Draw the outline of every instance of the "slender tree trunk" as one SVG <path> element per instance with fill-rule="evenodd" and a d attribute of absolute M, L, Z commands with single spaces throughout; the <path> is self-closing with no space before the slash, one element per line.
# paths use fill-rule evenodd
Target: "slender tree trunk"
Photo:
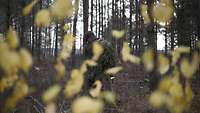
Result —
<path fill-rule="evenodd" d="M 56 32 L 55 36 L 56 34 L 55 39 L 55 55 L 57 58 L 58 48 L 58 31 L 59 25 L 57 23 L 56 25 L 55 32 Z"/>
<path fill-rule="evenodd" d="M 84 36 L 85 34 L 88 30 L 88 23 L 89 9 L 89 0 L 83 0 L 83 30 Z M 83 47 L 84 47 L 86 43 L 86 39 L 84 37 L 83 39 Z"/>
<path fill-rule="evenodd" d="M 76 37 L 77 21 L 78 19 L 79 3 L 78 4 L 79 0 L 76 0 L 75 2 L 76 6 L 76 10 L 74 19 L 73 20 L 73 36 Z M 72 54 L 73 58 L 72 56 L 72 69 L 74 67 L 75 63 L 75 59 L 76 45 L 76 40 L 74 43 Z"/>
<path fill-rule="evenodd" d="M 9 27 L 10 13 L 10 4 L 9 6 L 10 0 L 0 0 L 0 33 L 5 34 Z"/>
<path fill-rule="evenodd" d="M 99 29 L 98 27 L 99 31 L 98 34 L 98 38 L 100 38 L 101 30 L 101 0 L 99 0 L 99 4 L 98 2 L 99 7 L 98 12 L 99 16 L 99 20 L 98 25 L 99 23 Z"/>
<path fill-rule="evenodd" d="M 96 12 L 95 10 L 96 16 L 96 23 L 95 21 L 96 27 L 96 36 L 98 33 L 98 0 L 96 0 Z"/>
<path fill-rule="evenodd" d="M 130 0 L 130 11 L 129 24 L 130 22 L 129 29 L 129 47 L 133 48 L 132 47 L 133 45 L 132 42 L 132 25 L 133 27 L 132 19 L 132 15 L 133 11 L 132 13 L 133 5 L 133 0 Z"/>
<path fill-rule="evenodd" d="M 92 32 L 93 30 L 93 8 L 94 6 L 93 1 L 95 0 L 91 0 L 91 15 L 90 28 Z"/>
<path fill-rule="evenodd" d="M 138 48 L 139 45 L 139 41 L 138 30 L 139 23 L 138 19 L 139 15 L 139 10 L 138 6 L 139 8 L 138 0 L 135 0 L 135 27 L 136 25 L 135 30 L 135 40 L 136 44 L 135 42 L 136 49 L 135 47 L 136 53 L 138 53 L 139 46 Z"/>
<path fill-rule="evenodd" d="M 167 56 L 168 50 L 168 41 L 167 38 L 168 40 L 167 32 L 168 34 L 167 29 L 166 27 L 165 30 L 165 53 Z"/>

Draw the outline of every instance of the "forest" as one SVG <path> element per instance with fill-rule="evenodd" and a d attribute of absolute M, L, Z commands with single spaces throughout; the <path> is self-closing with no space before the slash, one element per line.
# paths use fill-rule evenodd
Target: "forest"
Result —
<path fill-rule="evenodd" d="M 0 113 L 200 113 L 200 8 L 200 0 L 0 0 Z"/>

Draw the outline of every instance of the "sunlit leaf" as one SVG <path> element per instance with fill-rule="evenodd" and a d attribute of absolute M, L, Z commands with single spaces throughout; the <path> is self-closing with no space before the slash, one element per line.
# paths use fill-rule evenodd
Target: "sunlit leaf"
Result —
<path fill-rule="evenodd" d="M 159 108 L 164 105 L 168 97 L 167 96 L 167 95 L 159 91 L 157 91 L 153 92 L 150 96 L 149 101 L 152 106 L 156 108 Z"/>
<path fill-rule="evenodd" d="M 93 97 L 99 97 L 101 92 L 102 85 L 101 81 L 98 80 L 97 79 L 93 85 L 96 87 L 94 88 L 92 88 L 89 93 L 91 93 L 89 94 Z"/>
<path fill-rule="evenodd" d="M 82 75 L 82 74 L 79 70 L 75 69 L 76 70 L 72 70 L 71 76 L 69 77 L 71 77 L 69 81 L 67 82 L 64 92 L 66 97 L 71 97 L 80 92 L 84 82 L 84 75 Z"/>
<path fill-rule="evenodd" d="M 170 67 L 169 63 L 169 59 L 165 56 L 163 54 L 159 54 L 158 57 L 158 69 L 161 74 L 165 74 L 169 69 L 169 65 Z"/>
<path fill-rule="evenodd" d="M 39 0 L 34 0 L 24 8 L 23 9 L 22 13 L 24 14 L 22 15 L 28 15 L 31 11 L 33 7 L 38 1 Z"/>
<path fill-rule="evenodd" d="M 38 27 L 42 27 L 41 26 L 45 27 L 49 27 L 51 22 L 51 19 L 49 10 L 45 9 L 43 9 L 38 12 L 37 13 L 35 18 L 35 22 Z"/>
<path fill-rule="evenodd" d="M 23 68 L 23 71 L 27 72 L 29 70 L 33 63 L 31 54 L 25 49 L 20 49 L 19 53 L 20 59 L 20 66 L 22 70 Z"/>
<path fill-rule="evenodd" d="M 87 65 L 84 61 L 83 65 L 82 63 L 80 67 L 80 72 L 83 73 L 85 73 L 87 70 Z"/>
<path fill-rule="evenodd" d="M 63 28 L 65 32 L 69 30 L 70 29 L 70 25 L 66 24 L 63 26 Z"/>
<path fill-rule="evenodd" d="M 124 68 L 120 66 L 116 67 L 110 68 L 105 71 L 106 74 L 112 74 L 112 75 L 116 74 L 122 70 Z"/>
<path fill-rule="evenodd" d="M 95 61 L 97 61 L 101 55 L 104 51 L 103 47 L 102 46 L 99 42 L 95 42 L 94 41 L 92 50 L 93 54 L 93 58 L 91 58 Z"/>
<path fill-rule="evenodd" d="M 66 34 L 65 36 L 64 34 L 64 39 L 62 44 L 63 48 L 63 50 L 61 52 L 61 58 L 64 59 L 69 58 L 71 54 L 75 39 L 72 34 Z"/>
<path fill-rule="evenodd" d="M 168 5 L 164 3 L 158 3 L 154 5 L 153 4 L 153 9 L 152 10 L 153 16 L 158 23 L 164 23 L 169 22 L 173 15 L 173 7 L 170 5 Z"/>
<path fill-rule="evenodd" d="M 5 89 L 7 84 L 6 85 L 6 80 L 2 78 L 0 81 L 0 93 L 4 92 Z"/>
<path fill-rule="evenodd" d="M 172 0 L 160 0 L 160 4 L 161 3 L 168 5 L 172 5 Z"/>
<path fill-rule="evenodd" d="M 148 50 L 147 48 L 142 57 L 143 60 L 142 60 L 144 64 L 145 69 L 148 71 L 152 71 L 154 67 L 154 54 L 152 49 L 148 48 Z"/>
<path fill-rule="evenodd" d="M 120 30 L 112 30 L 112 35 L 117 39 L 121 38 L 125 35 L 125 31 L 124 30 L 118 31 Z"/>
<path fill-rule="evenodd" d="M 58 79 L 62 78 L 65 74 L 65 68 L 64 64 L 60 61 L 56 63 L 58 64 L 55 65 L 55 67 L 57 73 L 57 77 Z"/>
<path fill-rule="evenodd" d="M 179 47 L 174 50 L 175 52 L 184 53 L 189 53 L 190 51 L 190 47 L 181 46 Z"/>
<path fill-rule="evenodd" d="M 73 9 L 72 0 L 56 0 L 53 4 L 50 9 L 52 14 L 52 16 L 58 20 L 63 20 L 64 18 L 71 17 L 73 13 Z"/>
<path fill-rule="evenodd" d="M 162 79 L 159 84 L 159 90 L 165 92 L 166 92 L 170 89 L 173 84 L 173 82 L 171 81 L 173 81 L 171 77 L 166 77 Z"/>
<path fill-rule="evenodd" d="M 19 77 L 16 75 L 11 75 L 9 76 L 8 76 L 1 78 L 0 83 L 0 92 L 5 92 L 3 91 L 7 88 L 13 87 L 13 86 L 18 79 Z"/>
<path fill-rule="evenodd" d="M 116 95 L 112 92 L 108 91 L 104 91 L 104 93 L 103 91 L 101 95 L 103 99 L 104 98 L 107 102 L 114 104 L 116 100 Z"/>
<path fill-rule="evenodd" d="M 174 97 L 175 98 L 181 98 L 183 95 L 183 90 L 182 85 L 178 82 L 175 83 L 170 87 L 169 91 L 170 95 Z"/>
<path fill-rule="evenodd" d="M 61 87 L 60 86 L 56 84 L 57 85 L 54 85 L 50 87 L 46 90 L 42 96 L 43 101 L 47 103 L 52 102 L 58 95 L 61 90 Z"/>
<path fill-rule="evenodd" d="M 16 49 L 14 48 L 18 47 L 19 43 L 18 34 L 17 33 L 14 29 L 10 28 L 9 29 L 7 35 L 7 39 L 6 37 L 8 45 L 11 49 Z"/>
<path fill-rule="evenodd" d="M 47 105 L 45 109 L 45 113 L 56 113 L 56 107 L 55 103 L 51 103 L 47 104 Z"/>
<path fill-rule="evenodd" d="M 186 83 L 185 92 L 186 100 L 189 104 L 191 102 L 194 96 L 194 94 L 190 85 L 189 81 L 186 81 Z"/>
<path fill-rule="evenodd" d="M 129 47 L 127 42 L 124 42 L 123 44 L 122 53 L 121 51 L 122 56 L 122 60 L 125 62 L 127 62 L 129 58 L 130 52 L 131 51 Z"/>
<path fill-rule="evenodd" d="M 149 24 L 150 22 L 150 18 L 147 12 L 147 5 L 143 4 L 140 5 L 141 13 L 141 14 L 144 20 L 144 24 Z"/>
<path fill-rule="evenodd" d="M 190 79 L 191 78 L 193 74 L 193 70 L 191 68 L 190 61 L 189 63 L 188 59 L 183 59 L 181 62 L 180 68 L 182 73 L 186 78 Z"/>
<path fill-rule="evenodd" d="M 87 65 L 92 67 L 97 65 L 97 63 L 95 61 L 91 60 L 86 60 L 84 61 Z"/>
<path fill-rule="evenodd" d="M 189 62 L 189 60 L 185 58 L 181 61 L 180 68 L 181 71 L 185 78 L 190 79 L 192 78 L 193 74 L 197 71 L 199 64 L 199 57 L 197 53 L 196 52 L 193 56 L 192 62 Z"/>
<path fill-rule="evenodd" d="M 18 64 L 19 66 L 19 62 L 20 62 L 18 53 L 14 51 L 9 51 L 8 46 L 6 43 L 1 43 L 0 46 L 0 54 L 1 52 L 0 57 L 0 68 L 8 75 L 12 74 L 14 70 L 16 73 L 17 69 Z"/>
<path fill-rule="evenodd" d="M 77 99 L 73 102 L 72 107 L 72 113 L 101 113 L 103 108 L 103 102 L 99 100 L 94 99 L 87 97 L 81 97 Z"/>
<path fill-rule="evenodd" d="M 11 96 L 6 100 L 6 105 L 5 103 L 6 108 L 11 108 L 15 107 L 17 103 L 21 100 L 27 95 L 29 91 L 29 87 L 28 86 L 24 81 L 20 80 L 18 81 L 17 82 L 15 88 Z"/>
<path fill-rule="evenodd" d="M 140 58 L 134 55 L 130 55 L 129 57 L 129 61 L 134 64 L 140 64 L 141 60 Z"/>
<path fill-rule="evenodd" d="M 129 47 L 127 42 L 125 42 L 124 41 L 123 46 L 121 53 L 122 55 L 122 59 L 124 62 L 128 62 L 128 61 L 135 64 L 139 64 L 140 62 L 140 58 L 131 54 L 131 49 Z"/>
<path fill-rule="evenodd" d="M 172 54 L 172 66 L 176 65 L 176 64 L 180 57 L 180 53 L 178 52 L 173 51 L 171 54 Z"/>

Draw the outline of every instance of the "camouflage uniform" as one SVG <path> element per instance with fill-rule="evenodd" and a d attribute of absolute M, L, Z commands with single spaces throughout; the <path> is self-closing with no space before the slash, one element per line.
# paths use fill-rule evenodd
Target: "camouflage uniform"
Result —
<path fill-rule="evenodd" d="M 115 54 L 114 50 L 112 46 L 108 41 L 102 40 L 98 40 L 103 47 L 104 47 L 104 51 L 102 55 L 100 57 L 97 63 L 99 64 L 95 67 L 88 67 L 88 72 L 86 73 L 85 84 L 86 82 L 86 87 L 87 89 L 91 88 L 96 79 L 101 81 L 103 85 L 103 89 L 105 90 L 109 90 L 111 86 L 110 85 L 110 77 L 104 73 L 106 69 L 110 68 L 115 66 L 116 61 L 115 60 Z M 92 58 L 93 55 L 92 50 L 92 42 L 97 41 L 95 40 L 90 39 L 88 40 L 92 40 L 92 41 L 86 44 L 84 48 L 84 59 L 88 59 Z M 86 38 L 90 38 L 92 37 L 88 37 Z M 92 38 L 94 38 L 93 36 Z"/>

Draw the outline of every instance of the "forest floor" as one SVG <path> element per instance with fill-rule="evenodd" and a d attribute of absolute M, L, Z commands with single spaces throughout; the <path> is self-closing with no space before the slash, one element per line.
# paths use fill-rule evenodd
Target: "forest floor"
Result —
<path fill-rule="evenodd" d="M 111 105 L 106 106 L 105 109 L 104 113 L 170 113 L 163 109 L 161 110 L 153 110 L 148 103 L 148 97 L 150 93 L 149 90 L 148 85 L 149 81 L 148 79 L 148 75 L 141 66 L 127 65 L 126 68 L 126 72 L 119 73 L 116 77 L 112 82 L 111 87 L 112 85 L 111 90 L 116 93 L 117 97 L 117 101 L 115 106 Z M 44 113 L 45 106 L 42 102 L 40 96 L 43 92 L 46 89 L 54 83 L 56 83 L 54 79 L 56 74 L 55 71 L 54 66 L 54 62 L 50 60 L 48 61 L 44 61 L 36 62 L 30 72 L 29 79 L 28 79 L 30 86 L 34 86 L 36 90 L 22 102 L 21 102 L 13 112 L 14 113 Z M 200 82 L 194 82 L 195 98 L 192 104 L 192 108 L 186 113 L 200 113 Z M 65 100 L 63 95 L 60 95 L 57 104 L 58 108 L 58 112 L 56 113 L 71 113 L 70 108 L 71 100 L 66 99 Z M 67 79 L 70 72 L 67 72 L 67 76 L 65 80 L 62 80 L 60 83 L 64 85 L 66 80 Z M 191 111 L 193 112 L 188 112 Z"/>

